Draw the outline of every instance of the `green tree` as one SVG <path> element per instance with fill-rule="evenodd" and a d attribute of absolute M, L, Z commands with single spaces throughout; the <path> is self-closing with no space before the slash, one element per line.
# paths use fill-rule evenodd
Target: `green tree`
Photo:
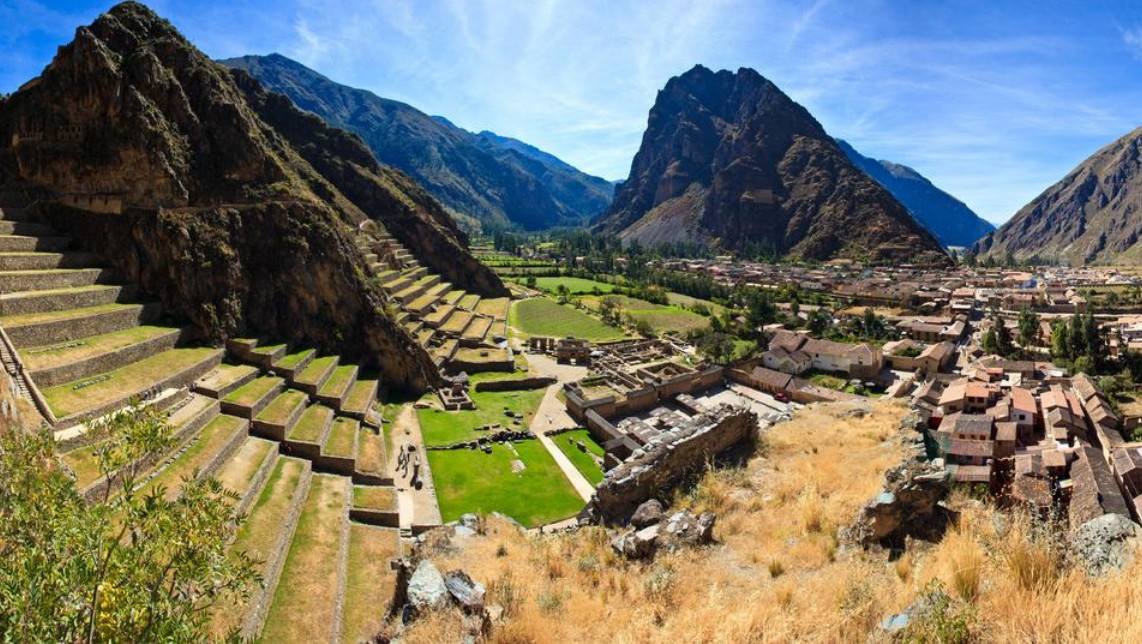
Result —
<path fill-rule="evenodd" d="M 177 495 L 169 495 L 165 489 L 140 490 L 135 464 L 171 446 L 171 429 L 149 406 L 125 412 L 88 429 L 103 440 L 95 452 L 102 472 L 112 481 L 104 497 L 91 504 L 80 496 L 71 477 L 58 465 L 52 433 L 0 433 L 0 559 L 0 632 L 15 641 L 95 642 L 100 641 L 200 641 L 206 639 L 205 622 L 208 608 L 221 599 L 249 587 L 255 579 L 252 562 L 241 554 L 228 554 L 226 548 L 237 497 L 214 479 L 184 481 Z"/>
<path fill-rule="evenodd" d="M 1071 356 L 1070 335 L 1066 321 L 1061 319 L 1055 319 L 1051 325 L 1051 353 L 1053 358 L 1057 360 L 1070 360 Z"/>
<path fill-rule="evenodd" d="M 718 332 L 708 332 L 699 337 L 697 344 L 698 351 L 711 361 L 717 364 L 726 364 L 733 358 L 735 347 L 733 337 L 727 334 Z"/>
<path fill-rule="evenodd" d="M 810 314 L 807 325 L 811 333 L 817 337 L 824 337 L 826 333 L 833 323 L 832 316 L 823 308 L 817 308 Z"/>
<path fill-rule="evenodd" d="M 526 286 L 531 289 L 535 289 L 537 286 L 537 278 L 533 275 L 529 275 L 526 279 Z"/>
<path fill-rule="evenodd" d="M 1028 308 L 1024 308 L 1019 315 L 1018 324 L 1019 342 L 1023 347 L 1028 348 L 1037 344 L 1040 323 L 1038 314 L 1032 311 Z"/>

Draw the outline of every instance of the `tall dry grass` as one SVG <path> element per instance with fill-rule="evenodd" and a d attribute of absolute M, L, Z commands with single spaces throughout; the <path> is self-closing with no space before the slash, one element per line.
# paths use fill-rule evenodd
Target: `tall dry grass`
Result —
<path fill-rule="evenodd" d="M 505 617 L 490 636 L 492 642 L 844 642 L 885 639 L 878 626 L 883 617 L 904 609 L 929 588 L 942 588 L 949 601 L 948 615 L 964 621 L 974 641 L 1113 642 L 1142 641 L 1142 564 L 1107 579 L 1091 581 L 1065 563 L 1065 551 L 1028 517 L 1007 515 L 966 497 L 953 497 L 962 519 L 939 544 L 917 544 L 901 559 L 890 562 L 883 553 L 867 553 L 840 547 L 835 534 L 882 485 L 884 471 L 903 456 L 894 430 L 906 409 L 886 400 L 863 418 L 850 417 L 844 404 L 808 408 L 769 433 L 765 458 L 755 458 L 745 467 L 708 473 L 692 491 L 677 495 L 673 506 L 718 512 L 717 546 L 660 555 L 652 562 L 626 562 L 612 552 L 607 531 L 594 527 L 563 535 L 534 537 L 498 521 L 489 521 L 487 535 L 470 540 L 459 552 L 444 553 L 435 560 L 442 569 L 461 568 L 488 586 L 488 601 L 503 606 Z M 413 626 L 404 635 L 408 642 L 456 641 L 459 628 L 455 615 L 437 615 Z M 923 622 L 909 636 L 928 639 L 946 625 Z"/>

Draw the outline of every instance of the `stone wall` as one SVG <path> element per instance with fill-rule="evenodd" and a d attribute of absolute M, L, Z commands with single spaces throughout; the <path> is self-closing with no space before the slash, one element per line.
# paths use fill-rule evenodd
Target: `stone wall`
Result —
<path fill-rule="evenodd" d="M 722 405 L 707 414 L 699 415 L 675 429 L 662 433 L 633 454 L 627 461 L 609 470 L 590 501 L 587 511 L 594 519 L 606 523 L 620 523 L 625 521 L 640 503 L 652 498 L 662 497 L 704 469 L 712 458 L 732 447 L 755 439 L 758 431 L 758 420 L 755 413 L 744 408 Z"/>
<path fill-rule="evenodd" d="M 542 377 L 531 377 L 519 379 L 509 379 L 485 381 L 479 382 L 474 385 L 477 392 L 492 391 L 512 391 L 538 389 L 547 387 L 557 382 L 557 378 L 546 376 Z"/>

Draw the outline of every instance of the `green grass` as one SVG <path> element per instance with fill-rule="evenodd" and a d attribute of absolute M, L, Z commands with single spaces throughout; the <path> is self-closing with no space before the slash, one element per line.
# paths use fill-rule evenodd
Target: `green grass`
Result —
<path fill-rule="evenodd" d="M 324 384 L 319 391 L 319 395 L 340 395 L 350 386 L 351 380 L 357 372 L 357 367 L 353 365 L 343 365 L 336 368 Z"/>
<path fill-rule="evenodd" d="M 291 353 L 286 355 L 273 365 L 285 369 L 291 369 L 302 362 L 307 357 L 315 353 L 314 349 L 306 349 Z"/>
<path fill-rule="evenodd" d="M 537 440 L 526 440 L 512 444 L 526 468 L 518 473 L 513 473 L 511 464 L 518 456 L 502 444 L 494 444 L 491 455 L 479 450 L 428 450 L 428 457 L 444 522 L 457 520 L 461 514 L 468 512 L 488 513 L 497 511 L 512 517 L 525 526 L 538 526 L 571 517 L 582 509 L 583 503 L 550 455 Z"/>
<path fill-rule="evenodd" d="M 21 349 L 21 354 L 27 367 L 32 371 L 55 367 L 76 362 L 98 355 L 115 351 L 139 343 L 166 335 L 177 330 L 171 327 L 142 325 L 100 335 L 92 336 L 78 340 L 46 346 Z"/>
<path fill-rule="evenodd" d="M 248 407 L 253 405 L 264 397 L 270 391 L 285 382 L 282 378 L 274 377 L 260 377 L 253 380 L 238 388 L 223 398 L 224 401 Z"/>
<path fill-rule="evenodd" d="M 244 421 L 233 416 L 221 415 L 216 417 L 202 429 L 199 434 L 176 459 L 169 464 L 153 479 L 144 486 L 149 490 L 157 490 L 164 487 L 167 498 L 173 498 L 180 492 L 183 480 L 191 477 L 215 455 L 230 439 L 236 432 L 243 431 Z"/>
<path fill-rule="evenodd" d="M 330 368 L 338 359 L 338 356 L 327 356 L 314 359 L 296 376 L 295 381 L 301 384 L 315 384 Z"/>
<path fill-rule="evenodd" d="M 292 441 L 315 443 L 321 439 L 323 432 L 334 412 L 333 410 L 322 405 L 312 405 L 301 416 L 290 432 L 288 438 Z"/>
<path fill-rule="evenodd" d="M 607 297 L 617 299 L 624 317 L 629 316 L 637 321 L 646 320 L 657 334 L 666 332 L 683 333 L 690 330 L 707 328 L 710 319 L 676 305 L 660 305 L 640 299 L 622 295 L 612 295 Z M 584 303 L 594 309 L 599 309 L 603 297 L 595 296 L 589 296 L 584 298 Z"/>
<path fill-rule="evenodd" d="M 359 426 L 357 421 L 341 417 L 334 420 L 326 441 L 321 450 L 323 455 L 339 457 L 352 457 L 354 453 L 354 448 Z"/>
<path fill-rule="evenodd" d="M 377 380 L 367 379 L 369 380 L 358 380 L 353 386 L 346 397 L 343 407 L 348 410 L 359 411 L 365 411 L 370 401 L 370 394 L 375 394 Z"/>
<path fill-rule="evenodd" d="M 277 343 L 277 344 L 258 346 L 252 350 L 252 353 L 260 355 L 267 355 L 272 354 L 280 350 L 285 349 L 287 345 L 284 343 Z"/>
<path fill-rule="evenodd" d="M 480 426 L 491 423 L 499 423 L 506 428 L 516 427 L 526 430 L 544 394 L 544 389 L 498 392 L 478 392 L 473 389 L 469 392 L 478 409 L 473 410 L 445 411 L 433 408 L 416 410 L 425 444 L 432 446 L 446 445 L 472 439 L 489 433 L 475 430 Z M 524 415 L 522 424 L 518 426 L 512 424 L 512 419 L 507 417 L 504 412 L 505 406 L 515 413 Z"/>
<path fill-rule="evenodd" d="M 536 277 L 536 286 L 541 290 L 551 293 L 556 293 L 560 285 L 565 286 L 571 294 L 580 294 L 593 293 L 596 289 L 602 293 L 611 293 L 616 287 L 612 284 L 584 278 L 572 277 Z M 519 280 L 525 284 L 527 280 Z"/>
<path fill-rule="evenodd" d="M 620 340 L 625 337 L 623 331 L 607 326 L 601 321 L 568 305 L 562 305 L 548 298 L 532 298 L 514 302 L 510 310 L 509 323 L 524 334 L 535 336 L 563 337 L 568 336 L 594 341 Z"/>
<path fill-rule="evenodd" d="M 100 305 L 62 310 L 0 316 L 0 322 L 6 327 L 11 327 L 34 323 L 73 319 L 87 317 L 129 309 L 140 308 L 137 304 L 112 303 Z"/>
<path fill-rule="evenodd" d="M 604 473 L 601 467 L 594 459 L 592 454 L 602 458 L 605 452 L 603 447 L 596 442 L 587 429 L 578 429 L 558 434 L 550 437 L 560 449 L 583 475 L 589 481 L 595 486 L 603 480 Z M 577 446 L 576 441 L 584 443 L 588 451 L 584 453 Z"/>
<path fill-rule="evenodd" d="M 161 380 L 201 362 L 217 352 L 211 348 L 182 348 L 165 351 L 107 373 L 48 388 L 41 392 L 57 418 L 61 419 L 143 391 Z"/>
<path fill-rule="evenodd" d="M 353 499 L 352 503 L 354 507 L 373 509 L 385 511 L 394 509 L 396 505 L 395 489 L 388 486 L 366 485 L 355 485 L 353 489 Z"/>
<path fill-rule="evenodd" d="M 808 377 L 809 381 L 818 386 L 839 391 L 844 391 L 847 386 L 847 381 L 843 378 L 829 374 L 820 372 L 812 372 Z"/>
<path fill-rule="evenodd" d="M 278 425 L 283 424 L 298 407 L 304 405 L 308 398 L 305 393 L 295 390 L 287 390 L 280 394 L 257 415 L 257 419 L 264 422 Z"/>
<path fill-rule="evenodd" d="M 399 552 L 399 537 L 396 531 L 361 524 L 353 523 L 350 529 L 346 586 L 343 601 L 340 641 L 346 644 L 368 641 L 383 629 L 384 621 L 383 608 L 389 600 L 395 576 L 387 563 Z"/>

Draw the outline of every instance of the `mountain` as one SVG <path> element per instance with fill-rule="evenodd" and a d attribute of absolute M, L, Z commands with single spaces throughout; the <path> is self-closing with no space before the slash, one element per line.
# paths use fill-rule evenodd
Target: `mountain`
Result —
<path fill-rule="evenodd" d="M 1142 126 L 1095 153 L 1021 209 L 1005 224 L 979 241 L 974 248 L 979 255 L 1023 259 L 1036 257 L 1043 261 L 1077 264 L 1098 263 L 1142 264 L 1142 248 L 1137 243 L 1142 233 Z"/>
<path fill-rule="evenodd" d="M 467 240 L 441 206 L 404 174 L 380 165 L 360 140 L 296 108 L 286 97 L 267 92 L 250 75 L 213 63 L 166 21 L 141 4 L 126 1 L 75 32 L 74 40 L 61 48 L 42 74 L 0 101 L 0 191 L 33 196 L 41 215 L 87 250 L 102 253 L 122 277 L 161 301 L 165 311 L 211 342 L 252 336 L 276 338 L 361 360 L 362 365 L 378 367 L 389 386 L 421 389 L 439 382 L 438 370 L 416 340 L 385 312 L 385 294 L 363 273 L 364 256 L 354 243 L 356 229 L 370 217 L 379 221 L 423 263 L 457 285 L 492 297 L 507 294 L 501 281 L 467 252 Z"/>
<path fill-rule="evenodd" d="M 485 132 L 475 134 L 456 126 L 444 117 L 430 116 L 406 104 L 376 96 L 370 92 L 341 85 L 304 66 L 279 54 L 248 56 L 220 61 L 225 65 L 247 71 L 267 87 L 290 97 L 298 106 L 317 115 L 329 123 L 359 135 L 380 161 L 408 173 L 452 211 L 478 219 L 482 224 L 502 227 L 514 225 L 531 230 L 567 225 L 579 225 L 605 210 L 614 192 L 610 182 L 586 174 L 550 155 L 522 142 Z"/>
<path fill-rule="evenodd" d="M 626 182 L 617 190 L 614 203 L 595 223 L 596 229 L 648 244 L 681 241 L 703 241 L 736 250 L 764 247 L 791 258 L 817 259 L 848 258 L 875 262 L 915 261 L 945 263 L 950 260 L 938 243 L 885 188 L 854 166 L 812 115 L 753 69 L 714 72 L 698 65 L 682 75 L 671 79 L 656 97 L 642 141 Z"/>
<path fill-rule="evenodd" d="M 886 188 L 945 246 L 969 246 L 996 228 L 992 224 L 981 218 L 962 202 L 937 187 L 915 170 L 907 166 L 883 160 L 877 160 L 864 156 L 845 141 L 836 139 L 838 145 L 851 162 Z"/>

